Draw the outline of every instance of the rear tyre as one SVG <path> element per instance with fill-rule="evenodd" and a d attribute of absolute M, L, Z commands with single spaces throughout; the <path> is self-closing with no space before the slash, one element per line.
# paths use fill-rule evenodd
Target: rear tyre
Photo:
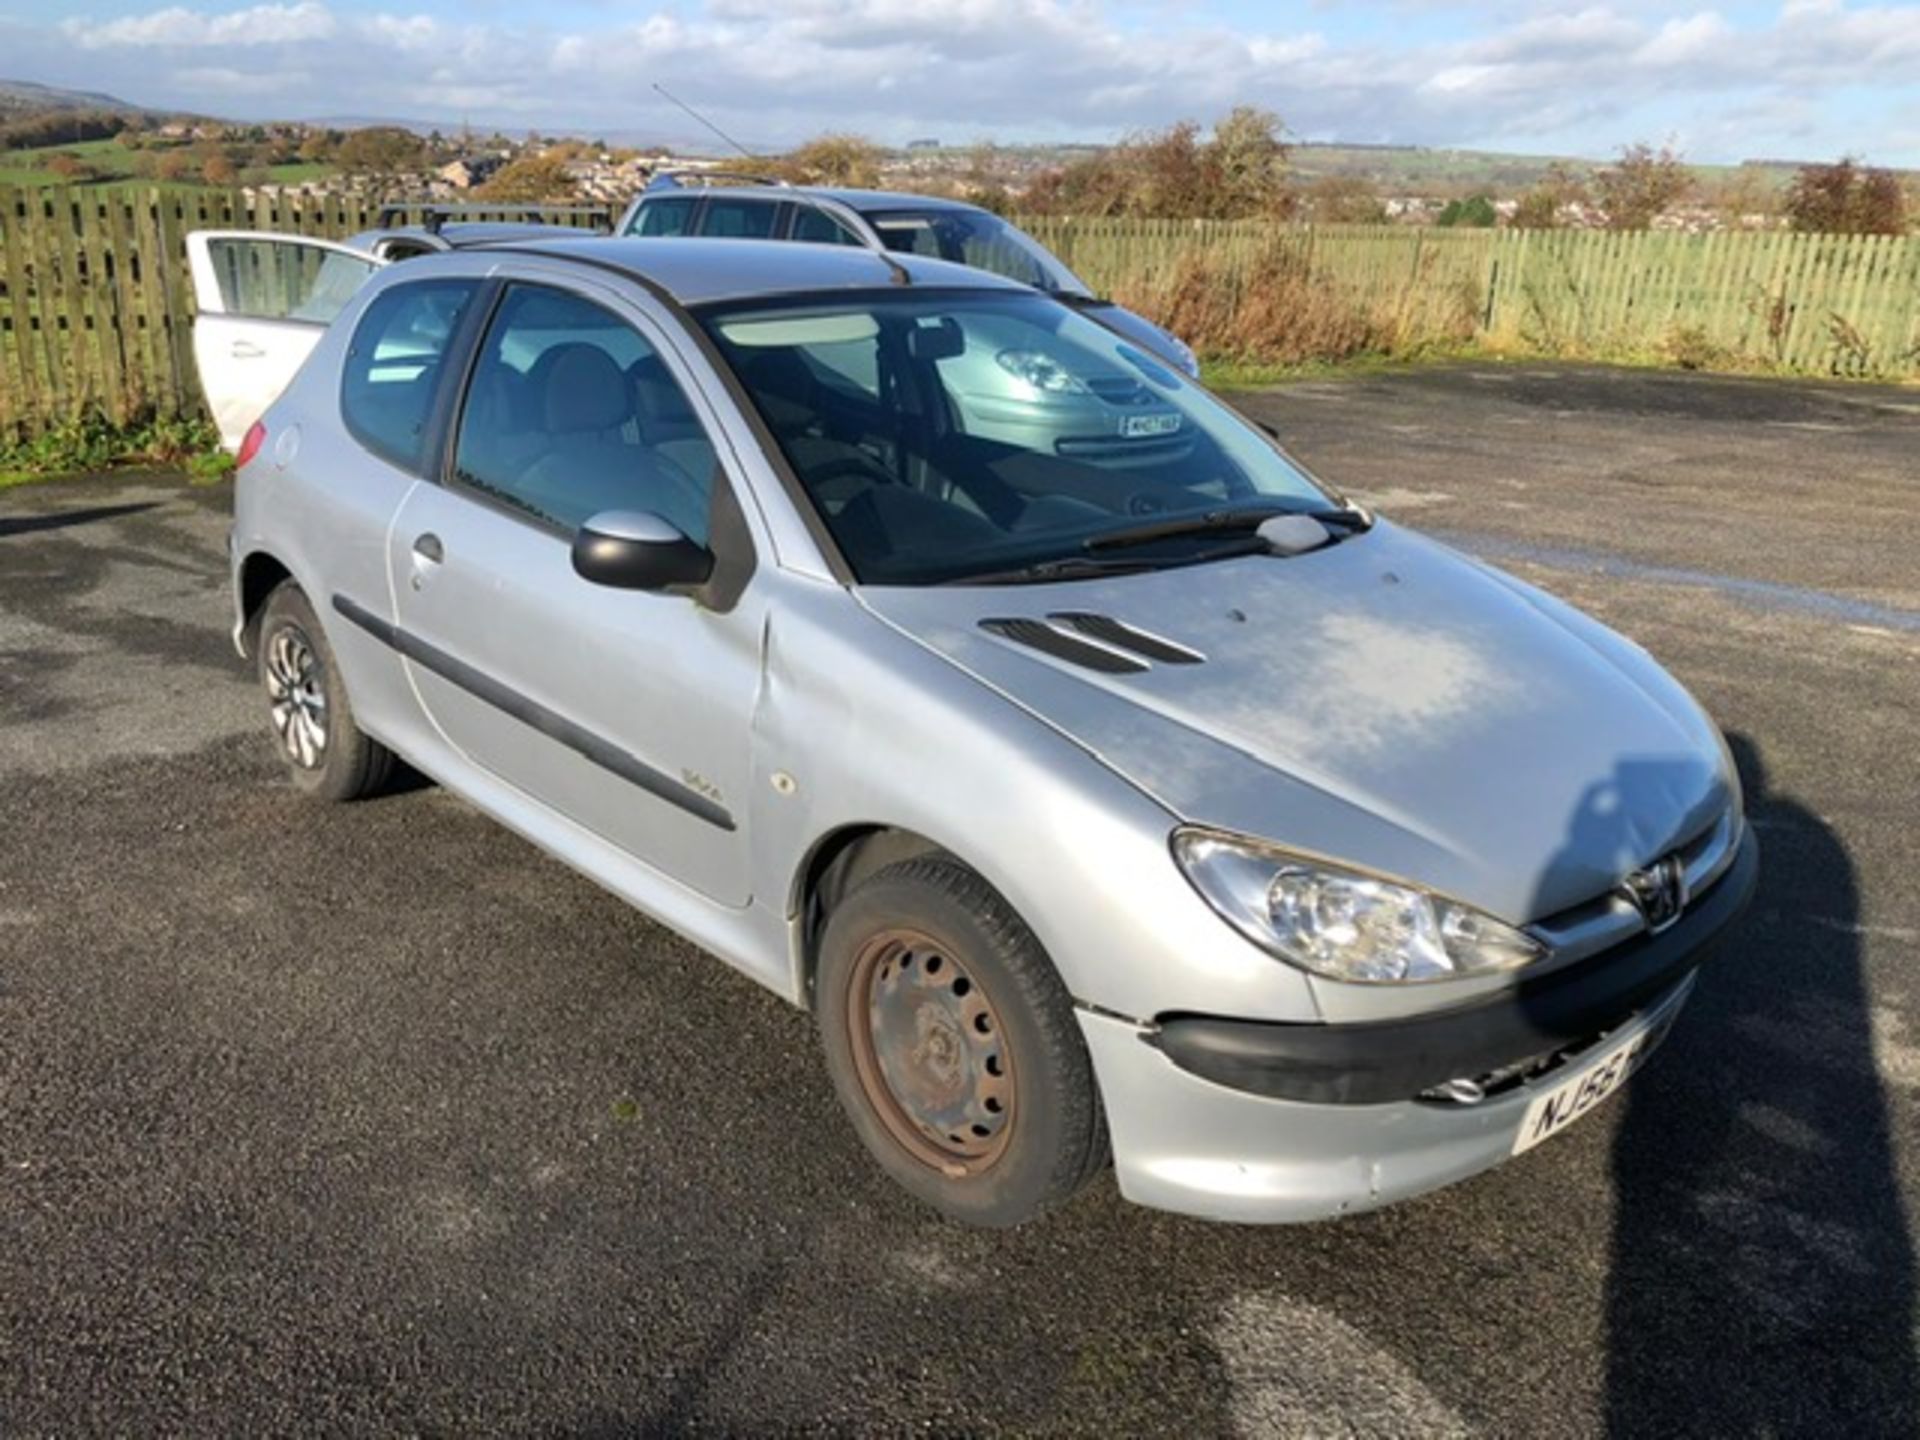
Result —
<path fill-rule="evenodd" d="M 351 702 L 326 637 L 304 593 L 290 580 L 277 587 L 266 601 L 257 631 L 257 661 L 276 748 L 297 789 L 325 800 L 346 801 L 377 793 L 387 781 L 395 761 L 391 751 L 363 733 L 355 722 Z"/>
<path fill-rule="evenodd" d="M 887 1173 L 906 1190 L 953 1219 L 989 1227 L 1013 1226 L 1069 1198 L 1106 1165 L 1108 1137 L 1093 1073 L 1067 991 L 1038 942 L 1006 901 L 981 878 L 949 857 L 921 856 L 883 868 L 859 885 L 833 910 L 823 933 L 815 996 L 816 1018 L 830 1074 L 856 1132 Z"/>

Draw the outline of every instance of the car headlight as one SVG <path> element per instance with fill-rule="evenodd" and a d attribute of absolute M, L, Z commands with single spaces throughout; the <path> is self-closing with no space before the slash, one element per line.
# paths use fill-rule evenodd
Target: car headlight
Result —
<path fill-rule="evenodd" d="M 1056 394 L 1087 394 L 1087 388 L 1079 379 L 1056 360 L 1038 351 L 1010 349 L 998 352 L 996 359 L 1001 367 L 1041 392 Z"/>
<path fill-rule="evenodd" d="M 1314 974 L 1341 981 L 1378 984 L 1417 983 L 1511 970 L 1544 957 L 1547 947 L 1519 929 L 1460 902 L 1379 877 L 1298 856 L 1264 843 L 1201 829 L 1183 828 L 1173 835 L 1173 852 L 1183 871 L 1209 904 L 1247 937 L 1275 955 Z"/>

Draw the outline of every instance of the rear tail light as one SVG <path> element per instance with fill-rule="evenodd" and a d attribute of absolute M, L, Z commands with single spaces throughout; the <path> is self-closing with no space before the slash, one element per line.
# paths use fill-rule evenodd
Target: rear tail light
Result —
<path fill-rule="evenodd" d="M 263 421 L 255 421 L 248 430 L 237 453 L 235 465 L 236 469 L 243 468 L 252 460 L 261 449 L 267 437 L 267 431 Z"/>

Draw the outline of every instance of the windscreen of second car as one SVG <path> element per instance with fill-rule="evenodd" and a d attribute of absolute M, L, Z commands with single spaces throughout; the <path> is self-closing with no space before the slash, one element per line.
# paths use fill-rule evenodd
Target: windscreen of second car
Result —
<path fill-rule="evenodd" d="M 987 211 L 944 207 L 925 211 L 890 210 L 865 212 L 865 217 L 888 249 L 898 252 L 923 255 L 982 269 L 1047 292 L 1091 295 L 1086 285 L 1031 236 Z"/>
<path fill-rule="evenodd" d="M 1065 576 L 1067 568 L 1148 568 L 1199 563 L 1226 554 L 1221 526 L 1186 524 L 1327 508 L 1332 499 L 1269 440 L 1196 385 L 1114 334 L 1043 296 L 1019 292 L 891 290 L 820 303 L 706 309 L 702 317 L 860 581 L 908 585 Z"/>

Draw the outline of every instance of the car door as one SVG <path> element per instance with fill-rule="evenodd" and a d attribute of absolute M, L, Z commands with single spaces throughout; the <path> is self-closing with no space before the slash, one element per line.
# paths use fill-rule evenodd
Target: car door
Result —
<path fill-rule="evenodd" d="M 711 430 L 658 326 L 610 292 L 517 282 L 507 285 L 476 352 L 454 434 L 446 483 L 417 486 L 402 505 L 390 535 L 389 572 L 404 652 L 421 702 L 448 741 L 476 764 L 614 846 L 721 904 L 746 905 L 750 894 L 743 822 L 751 772 L 750 719 L 759 686 L 764 601 L 753 583 L 724 613 L 682 595 L 614 589 L 590 583 L 574 572 L 570 545 L 582 521 L 607 510 L 652 511 L 704 545 L 714 486 L 731 484 Z"/>
<path fill-rule="evenodd" d="M 194 231 L 186 239 L 197 312 L 193 330 L 193 350 L 201 384 L 226 449 L 237 450 L 248 428 L 282 392 L 332 321 L 381 262 L 349 247 L 308 237 L 246 231 Z"/>
<path fill-rule="evenodd" d="M 781 208 L 778 202 L 743 196 L 713 195 L 707 197 L 697 221 L 697 233 L 704 238 L 768 239 L 776 237 Z"/>

